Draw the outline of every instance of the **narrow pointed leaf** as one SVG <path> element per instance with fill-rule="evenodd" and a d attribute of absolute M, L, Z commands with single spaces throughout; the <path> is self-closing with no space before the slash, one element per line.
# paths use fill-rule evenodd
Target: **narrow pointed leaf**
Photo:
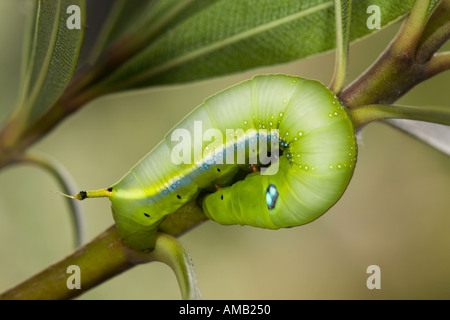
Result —
<path fill-rule="evenodd" d="M 333 49 L 335 45 L 335 25 L 333 0 L 300 1 L 296 0 L 277 1 L 265 0 L 222 0 L 216 2 L 169 29 L 106 79 L 103 85 L 110 90 L 137 88 L 151 85 L 187 82 L 263 66 L 278 64 L 296 60 Z M 370 0 L 355 1 L 352 7 L 352 27 L 349 40 L 355 40 L 376 31 L 367 27 L 366 21 L 369 16 L 366 12 L 369 5 L 376 4 L 380 7 L 382 19 L 380 24 L 384 26 L 407 13 L 411 8 L 413 1 L 407 0 L 394 3 L 386 0 L 368 1 Z"/>
<path fill-rule="evenodd" d="M 29 60 L 24 62 L 26 69 L 24 73 L 20 102 L 20 106 L 28 115 L 28 121 L 32 121 L 40 116 L 55 102 L 69 82 L 75 69 L 84 33 L 84 0 L 41 0 L 36 8 L 35 27 L 30 27 L 28 31 L 35 33 L 26 36 L 32 41 L 24 56 Z M 81 29 L 68 29 L 67 20 L 73 13 L 66 11 L 70 5 L 75 5 L 80 9 Z"/>
<path fill-rule="evenodd" d="M 102 51 L 126 32 L 143 12 L 147 13 L 147 9 L 155 2 L 150 0 L 147 1 L 143 0 L 116 0 L 112 6 L 95 45 L 91 53 L 91 60 L 94 61 L 99 57 Z"/>
<path fill-rule="evenodd" d="M 217 2 L 219 0 L 117 0 L 114 5 L 104 26 L 101 33 L 96 47 L 92 53 L 92 60 L 98 58 L 105 49 L 113 43 L 120 40 L 129 47 L 128 51 L 138 50 L 152 42 L 152 40 L 164 32 L 190 17 L 194 14 Z"/>
<path fill-rule="evenodd" d="M 386 122 L 396 128 L 401 130 L 430 145 L 440 151 L 450 156 L 450 126 L 446 125 L 410 120 L 398 119 L 393 120 L 386 120 Z"/>
<path fill-rule="evenodd" d="M 26 76 L 29 71 L 32 58 L 31 59 L 32 54 L 33 42 L 35 31 L 38 6 L 39 2 L 35 1 L 29 1 L 25 3 L 25 7 L 27 14 L 26 25 L 24 37 L 22 53 L 21 76 L 21 86 L 20 92 L 24 95 L 23 91 L 25 86 L 26 80 Z"/>

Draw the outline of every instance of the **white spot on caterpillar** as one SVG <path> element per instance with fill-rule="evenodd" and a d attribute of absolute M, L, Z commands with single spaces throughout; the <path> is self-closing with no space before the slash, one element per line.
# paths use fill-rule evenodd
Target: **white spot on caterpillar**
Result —
<path fill-rule="evenodd" d="M 281 111 L 279 115 L 281 118 L 283 115 L 283 113 Z"/>
<path fill-rule="evenodd" d="M 286 104 L 287 103 L 287 99 L 285 98 L 283 98 L 282 101 L 283 104 Z"/>

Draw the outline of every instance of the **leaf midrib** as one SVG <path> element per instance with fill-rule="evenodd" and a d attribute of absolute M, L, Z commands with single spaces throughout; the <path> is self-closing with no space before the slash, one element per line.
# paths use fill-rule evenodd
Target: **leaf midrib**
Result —
<path fill-rule="evenodd" d="M 307 9 L 270 22 L 231 36 L 222 40 L 180 56 L 138 75 L 124 82 L 120 83 L 119 87 L 128 87 L 150 77 L 175 67 L 186 63 L 199 57 L 220 49 L 226 46 L 254 36 L 258 34 L 280 26 L 298 19 L 302 18 L 307 15 L 315 13 L 333 6 L 333 1 L 329 1 Z"/>
<path fill-rule="evenodd" d="M 26 108 L 28 108 L 30 113 L 32 108 L 38 97 L 45 82 L 48 73 L 50 69 L 50 66 L 53 55 L 54 49 L 56 45 L 56 40 L 60 26 L 62 1 L 58 1 L 55 16 L 55 23 L 53 24 L 52 33 L 44 62 L 39 70 L 39 75 L 37 79 L 30 95 L 26 102 Z M 35 62 L 34 56 L 36 52 L 38 44 L 36 40 L 33 50 L 33 65 L 31 69 L 31 73 L 35 66 L 34 64 Z M 37 27 L 35 33 L 39 32 Z M 31 83 L 27 86 L 29 87 Z"/>

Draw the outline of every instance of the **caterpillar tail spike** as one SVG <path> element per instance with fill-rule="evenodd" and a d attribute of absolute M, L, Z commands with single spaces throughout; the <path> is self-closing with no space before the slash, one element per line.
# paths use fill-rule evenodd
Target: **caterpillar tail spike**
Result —
<path fill-rule="evenodd" d="M 87 191 L 81 191 L 77 194 L 75 195 L 68 195 L 61 193 L 60 194 L 66 197 L 79 200 L 83 200 L 87 198 L 107 197 L 110 197 L 112 194 L 112 188 L 105 188 L 107 189 L 102 189 Z"/>

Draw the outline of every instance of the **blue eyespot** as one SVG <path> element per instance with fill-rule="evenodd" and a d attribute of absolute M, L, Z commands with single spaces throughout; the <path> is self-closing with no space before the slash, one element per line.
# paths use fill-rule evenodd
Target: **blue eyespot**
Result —
<path fill-rule="evenodd" d="M 269 210 L 271 210 L 275 207 L 277 199 L 279 195 L 276 187 L 272 184 L 270 184 L 267 189 L 266 192 L 266 202 Z"/>

